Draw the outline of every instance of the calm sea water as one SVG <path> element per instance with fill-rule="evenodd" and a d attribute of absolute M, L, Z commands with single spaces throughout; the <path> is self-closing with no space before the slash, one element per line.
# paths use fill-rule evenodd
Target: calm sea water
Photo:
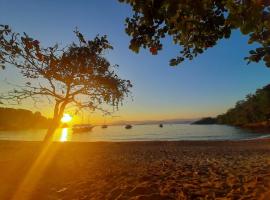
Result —
<path fill-rule="evenodd" d="M 98 141 L 152 141 L 157 140 L 161 141 L 194 140 L 235 140 L 252 139 L 264 137 L 270 137 L 270 133 L 268 134 L 253 133 L 246 130 L 239 129 L 234 127 L 222 125 L 197 125 L 179 124 L 175 124 L 169 125 L 165 124 L 163 128 L 158 127 L 158 125 L 136 125 L 131 128 L 133 129 L 125 129 L 124 126 L 109 126 L 105 129 L 103 129 L 99 126 L 94 127 L 91 132 L 79 133 L 73 133 L 70 128 L 66 128 L 60 129 L 55 133 L 54 138 L 55 141 L 77 141 L 81 142 Z M 30 130 L 26 131 L 0 131 L 0 140 L 14 140 L 35 141 L 39 141 L 43 139 L 47 130 Z"/>

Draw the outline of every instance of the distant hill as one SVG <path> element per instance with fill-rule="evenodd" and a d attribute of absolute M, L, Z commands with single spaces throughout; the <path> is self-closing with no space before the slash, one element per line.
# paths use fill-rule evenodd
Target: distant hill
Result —
<path fill-rule="evenodd" d="M 28 110 L 24 109 L 20 109 L 6 108 L 0 107 L 0 130 L 19 130 L 32 129 L 47 128 L 52 120 L 45 118 L 47 117 L 42 116 L 40 112 L 36 112 L 34 113 Z"/>
<path fill-rule="evenodd" d="M 254 93 L 256 94 L 251 94 L 247 95 L 245 99 L 237 102 L 234 108 L 230 109 L 224 114 L 217 116 L 217 122 L 221 124 L 240 125 L 245 125 L 253 123 L 259 123 L 270 120 L 270 85 L 268 85 L 260 89 L 259 89 Z"/>
<path fill-rule="evenodd" d="M 270 127 L 270 84 L 260 89 L 259 89 L 254 93 L 256 94 L 251 94 L 247 95 L 245 99 L 237 102 L 234 108 L 229 109 L 226 113 L 219 115 L 215 118 L 212 118 L 212 121 L 219 124 L 225 124 L 237 126 L 251 127 L 262 126 L 266 127 L 266 126 Z M 202 124 L 206 124 L 209 122 L 210 118 L 207 119 L 209 120 L 200 120 L 194 123 L 195 124 L 201 123 Z"/>

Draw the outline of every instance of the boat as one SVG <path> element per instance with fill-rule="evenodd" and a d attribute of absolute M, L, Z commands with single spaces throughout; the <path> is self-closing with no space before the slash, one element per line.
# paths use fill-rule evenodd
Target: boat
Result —
<path fill-rule="evenodd" d="M 159 124 L 159 127 L 162 128 L 163 128 L 163 124 Z"/>
<path fill-rule="evenodd" d="M 104 128 L 108 128 L 108 125 L 102 125 L 101 128 L 106 129 Z"/>
<path fill-rule="evenodd" d="M 132 125 L 129 125 L 129 124 L 124 127 L 127 129 L 131 129 L 132 127 Z"/>
<path fill-rule="evenodd" d="M 88 124 L 86 125 L 74 125 L 72 128 L 73 133 L 81 133 L 88 132 L 93 131 L 91 130 L 95 127 L 93 126 Z"/>

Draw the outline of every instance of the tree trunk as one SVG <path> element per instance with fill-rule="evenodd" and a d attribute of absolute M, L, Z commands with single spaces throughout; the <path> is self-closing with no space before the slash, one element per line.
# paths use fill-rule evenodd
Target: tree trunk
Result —
<path fill-rule="evenodd" d="M 58 120 L 59 116 L 59 108 L 60 102 L 56 101 L 56 103 L 54 109 L 54 115 L 52 121 L 52 123 L 51 123 L 49 128 L 48 128 L 47 132 L 43 141 L 46 142 L 52 142 L 53 138 L 53 135 L 56 130 L 57 129 L 60 122 L 60 120 Z"/>
<path fill-rule="evenodd" d="M 52 142 L 53 140 L 53 136 L 55 132 L 60 125 L 60 121 L 63 115 L 65 108 L 68 103 L 67 101 L 62 102 L 56 101 L 55 107 L 54 110 L 54 114 L 53 118 L 52 123 L 48 129 L 43 141 L 46 142 Z"/>
<path fill-rule="evenodd" d="M 46 142 L 52 142 L 53 140 L 53 136 L 55 132 L 58 127 L 59 126 L 55 124 L 57 123 L 52 122 L 52 123 L 48 129 L 43 141 Z"/>
<path fill-rule="evenodd" d="M 50 127 L 48 129 L 43 141 L 46 142 L 52 142 L 53 140 L 53 136 L 57 128 L 59 127 L 60 121 L 59 117 L 56 115 L 54 115 L 52 122 L 50 125 Z"/>

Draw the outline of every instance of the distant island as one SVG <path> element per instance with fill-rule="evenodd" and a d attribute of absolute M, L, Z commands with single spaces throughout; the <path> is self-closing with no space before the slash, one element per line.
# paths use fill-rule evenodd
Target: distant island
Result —
<path fill-rule="evenodd" d="M 226 113 L 219 115 L 215 118 L 209 117 L 203 118 L 199 120 L 192 123 L 193 124 L 223 124 L 244 127 L 242 128 L 263 129 L 269 130 L 270 126 L 270 84 L 258 90 L 254 93 L 256 94 L 251 94 L 247 95 L 245 99 L 237 102 L 234 108 L 229 109 Z"/>
<path fill-rule="evenodd" d="M 50 124 L 51 120 L 43 116 L 42 116 L 40 112 L 36 112 L 34 113 L 28 110 L 24 109 L 20 109 L 8 108 L 0 107 L 0 130 L 18 130 L 37 129 L 48 128 Z"/>

